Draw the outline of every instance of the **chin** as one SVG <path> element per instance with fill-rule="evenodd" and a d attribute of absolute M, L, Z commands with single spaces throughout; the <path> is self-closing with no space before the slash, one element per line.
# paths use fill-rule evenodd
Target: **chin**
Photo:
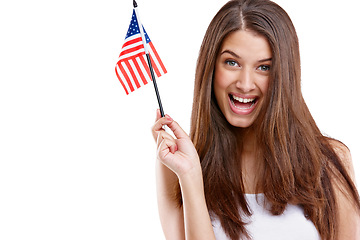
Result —
<path fill-rule="evenodd" d="M 247 128 L 252 126 L 254 122 L 254 120 L 250 119 L 238 119 L 231 117 L 229 118 L 231 119 L 227 118 L 226 118 L 230 125 L 234 126 L 232 127 L 243 128 Z"/>

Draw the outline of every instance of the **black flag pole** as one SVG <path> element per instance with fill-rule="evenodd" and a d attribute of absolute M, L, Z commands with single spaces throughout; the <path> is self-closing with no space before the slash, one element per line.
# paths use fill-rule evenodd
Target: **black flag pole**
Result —
<path fill-rule="evenodd" d="M 133 5 L 136 15 L 137 21 L 139 26 L 140 32 L 142 39 L 146 55 L 146 56 L 150 71 L 152 80 L 157 98 L 158 103 L 159 105 L 161 116 L 163 117 L 165 116 L 161 101 L 160 95 L 159 92 L 157 85 L 155 76 L 151 61 L 149 53 L 147 46 L 146 40 L 141 22 L 139 16 L 137 9 L 138 6 L 135 0 L 133 0 Z"/>

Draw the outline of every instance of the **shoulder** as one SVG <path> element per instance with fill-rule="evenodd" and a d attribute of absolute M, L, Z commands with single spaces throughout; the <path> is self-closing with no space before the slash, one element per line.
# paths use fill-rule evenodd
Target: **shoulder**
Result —
<path fill-rule="evenodd" d="M 356 240 L 360 239 L 360 224 L 359 203 L 355 203 L 359 200 L 354 198 L 352 192 L 348 187 L 346 183 L 340 180 L 338 174 L 333 174 L 332 181 L 334 185 L 335 195 L 337 206 L 338 230 L 338 237 L 342 239 Z M 352 162 L 350 151 L 344 144 L 339 141 L 333 139 L 329 139 L 329 143 L 332 148 L 338 157 L 340 161 L 354 184 L 355 180 L 354 168 Z"/>
<path fill-rule="evenodd" d="M 354 168 L 353 166 L 351 154 L 349 148 L 343 143 L 337 140 L 329 138 L 328 141 L 331 147 L 334 151 L 338 158 L 339 158 L 340 162 L 346 170 L 349 175 L 354 183 L 355 181 L 355 177 Z"/>

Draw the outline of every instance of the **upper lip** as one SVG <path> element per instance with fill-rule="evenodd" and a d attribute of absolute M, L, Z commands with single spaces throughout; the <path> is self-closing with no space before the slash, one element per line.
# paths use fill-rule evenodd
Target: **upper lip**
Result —
<path fill-rule="evenodd" d="M 231 95 L 239 98 L 248 99 L 256 99 L 259 97 L 256 95 L 249 95 L 237 93 L 228 93 Z"/>

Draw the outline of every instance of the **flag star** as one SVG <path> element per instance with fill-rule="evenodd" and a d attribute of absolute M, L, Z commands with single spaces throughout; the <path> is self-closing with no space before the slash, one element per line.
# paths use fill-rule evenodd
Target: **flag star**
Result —
<path fill-rule="evenodd" d="M 145 71 L 142 70 L 149 66 L 146 64 L 143 65 L 140 70 L 133 64 L 130 63 L 138 60 L 135 60 L 139 57 L 138 46 L 140 41 L 141 42 L 139 34 L 141 32 L 143 32 L 147 44 L 151 41 L 143 26 L 139 26 L 139 22 L 137 22 L 135 10 L 133 10 L 132 18 L 127 32 L 127 36 L 125 37 L 127 44 L 119 55 L 120 59 L 117 63 L 115 70 L 120 82 L 124 88 L 127 95 L 143 85 L 145 85 L 151 80 L 151 76 Z M 157 59 L 156 64 L 158 61 L 160 65 L 156 65 L 158 69 L 161 69 L 160 74 L 156 73 L 158 77 L 167 72 L 160 59 L 155 56 L 152 56 Z M 128 38 L 137 35 L 136 42 L 135 44 L 133 38 Z M 134 73 L 139 72 L 136 74 L 129 74 L 129 70 L 131 72 L 132 69 Z M 154 46 L 148 46 L 152 49 Z M 145 51 L 140 54 L 144 55 Z M 127 68 L 130 66 L 132 68 Z"/>

